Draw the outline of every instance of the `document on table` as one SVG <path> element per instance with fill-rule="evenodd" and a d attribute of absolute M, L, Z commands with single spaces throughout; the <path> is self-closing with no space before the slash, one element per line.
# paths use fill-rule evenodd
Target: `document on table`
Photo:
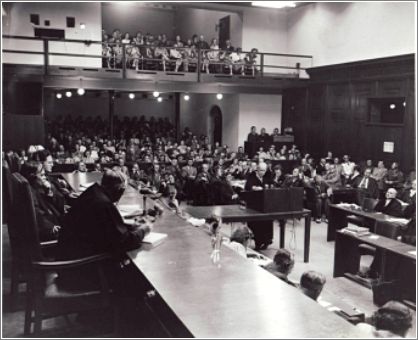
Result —
<path fill-rule="evenodd" d="M 398 223 L 402 224 L 406 224 L 410 221 L 409 220 L 404 218 L 388 217 L 386 220 L 390 222 Z"/>
<path fill-rule="evenodd" d="M 140 209 L 138 204 L 132 204 L 128 205 L 118 205 L 117 207 L 121 215 L 124 219 L 131 219 L 138 216 L 141 216 L 143 212 L 142 209 Z"/>

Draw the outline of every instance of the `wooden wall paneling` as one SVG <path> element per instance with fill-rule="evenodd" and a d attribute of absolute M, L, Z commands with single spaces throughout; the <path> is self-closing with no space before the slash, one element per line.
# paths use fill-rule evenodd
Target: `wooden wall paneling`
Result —
<path fill-rule="evenodd" d="M 289 126 L 293 127 L 295 136 L 295 141 L 298 146 L 302 151 L 306 151 L 306 123 L 307 101 L 307 89 L 305 88 L 286 89 L 283 93 L 282 116 L 282 128 Z"/>
<path fill-rule="evenodd" d="M 306 116 L 307 145 L 307 149 L 315 158 L 322 157 L 324 153 L 326 134 L 326 130 L 327 128 L 324 123 L 324 117 L 326 110 L 326 85 L 322 84 L 313 84 L 309 87 L 308 104 L 308 113 Z"/>
<path fill-rule="evenodd" d="M 405 79 L 394 79 L 390 80 L 380 80 L 377 82 L 378 88 L 377 96 L 381 97 L 401 97 L 406 95 L 406 84 Z"/>
<path fill-rule="evenodd" d="M 416 140 L 415 133 L 416 125 L 415 88 L 415 81 L 413 77 L 407 79 L 407 91 L 405 118 L 404 124 L 403 135 L 402 162 L 404 166 L 404 171 L 408 172 L 416 168 Z"/>

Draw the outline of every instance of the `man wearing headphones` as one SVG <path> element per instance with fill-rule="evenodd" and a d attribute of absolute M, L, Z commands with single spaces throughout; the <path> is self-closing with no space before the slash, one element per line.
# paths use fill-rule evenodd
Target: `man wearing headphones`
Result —
<path fill-rule="evenodd" d="M 92 185 L 76 199 L 69 213 L 65 216 L 58 240 L 57 254 L 58 260 L 68 260 L 85 257 L 102 253 L 111 253 L 116 261 L 111 261 L 108 272 L 110 280 L 116 280 L 115 285 L 121 280 L 120 273 L 122 267 L 120 263 L 125 261 L 125 252 L 139 247 L 145 235 L 150 232 L 152 226 L 150 222 L 146 222 L 142 225 L 133 225 L 125 224 L 115 204 L 122 196 L 126 188 L 126 177 L 120 170 L 105 170 L 101 183 Z M 82 280 L 89 284 L 98 282 L 96 277 L 90 269 L 82 274 L 60 276 L 60 284 L 67 286 L 78 286 Z"/>

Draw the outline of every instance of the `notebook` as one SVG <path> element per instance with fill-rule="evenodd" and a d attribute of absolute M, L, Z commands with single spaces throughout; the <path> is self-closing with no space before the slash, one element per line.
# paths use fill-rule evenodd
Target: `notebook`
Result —
<path fill-rule="evenodd" d="M 156 247 L 162 243 L 166 239 L 168 235 L 164 233 L 150 232 L 150 233 L 146 235 L 142 241 L 142 248 L 145 249 L 151 249 Z"/>

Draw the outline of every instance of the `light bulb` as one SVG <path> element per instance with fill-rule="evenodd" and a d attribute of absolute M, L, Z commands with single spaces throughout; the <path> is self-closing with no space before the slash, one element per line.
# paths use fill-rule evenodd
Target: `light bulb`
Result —
<path fill-rule="evenodd" d="M 184 99 L 185 101 L 189 101 L 190 97 L 187 93 L 185 96 L 184 94 Z"/>
<path fill-rule="evenodd" d="M 158 97 L 157 100 L 160 104 L 163 100 L 161 97 Z"/>
<path fill-rule="evenodd" d="M 392 110 L 396 108 L 396 105 L 394 104 L 390 104 L 390 109 L 392 109 Z"/>
<path fill-rule="evenodd" d="M 77 91 L 78 95 L 82 96 L 83 95 L 85 94 L 85 90 L 83 88 L 79 88 Z"/>
<path fill-rule="evenodd" d="M 135 94 L 133 93 L 129 93 L 129 97 L 130 99 L 134 99 L 135 98 Z"/>
<path fill-rule="evenodd" d="M 57 93 L 56 96 L 57 99 L 61 99 L 62 98 L 62 94 L 61 93 Z"/>
<path fill-rule="evenodd" d="M 68 98 L 72 96 L 72 92 L 71 91 L 67 91 L 65 94 L 67 98 L 68 96 Z"/>
<path fill-rule="evenodd" d="M 223 96 L 223 94 L 219 93 L 216 95 L 216 97 L 218 100 L 222 100 Z"/>
<path fill-rule="evenodd" d="M 159 98 L 160 93 L 158 91 L 154 91 L 153 94 L 153 96 L 157 98 L 158 96 Z"/>

